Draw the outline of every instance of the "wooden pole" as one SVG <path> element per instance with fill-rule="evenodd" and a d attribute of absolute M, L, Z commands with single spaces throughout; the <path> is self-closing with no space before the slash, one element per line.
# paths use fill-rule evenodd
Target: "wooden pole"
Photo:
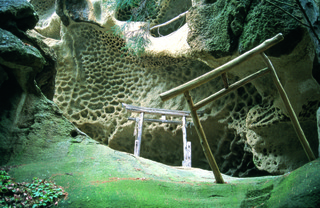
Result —
<path fill-rule="evenodd" d="M 213 155 L 211 151 L 204 132 L 198 116 L 196 111 L 194 109 L 193 111 L 194 104 L 193 106 L 193 101 L 189 93 L 189 91 L 183 92 L 188 104 L 195 128 L 199 137 L 200 143 L 203 149 L 205 155 L 213 172 L 217 183 L 224 183 L 224 181 Z"/>
<path fill-rule="evenodd" d="M 229 85 L 228 78 L 226 73 L 224 73 L 222 74 L 222 78 L 224 85 L 225 89 L 228 89 Z"/>
<path fill-rule="evenodd" d="M 257 72 L 252 74 L 241 80 L 230 85 L 229 86 L 227 89 L 223 89 L 202 100 L 195 104 L 193 110 L 196 110 L 208 104 L 209 103 L 214 101 L 227 94 L 248 83 L 256 78 L 263 76 L 270 72 L 270 69 L 266 68 L 264 69 L 262 69 Z"/>
<path fill-rule="evenodd" d="M 174 18 L 166 22 L 159 25 L 154 26 L 150 28 L 150 31 L 154 29 L 162 27 L 167 25 L 175 21 L 184 16 L 189 12 L 187 11 L 183 13 L 182 13 Z"/>
<path fill-rule="evenodd" d="M 135 141 L 134 154 L 134 155 L 139 156 L 140 156 L 141 141 L 142 135 L 143 124 L 144 118 L 144 112 L 141 112 L 139 117 L 138 124 L 138 128 L 137 137 Z"/>
<path fill-rule="evenodd" d="M 274 82 L 283 101 L 290 118 L 294 128 L 296 132 L 306 154 L 310 162 L 311 161 L 316 159 L 305 136 L 303 131 L 300 125 L 297 117 L 292 107 L 288 97 L 276 73 L 275 69 L 272 64 L 269 58 L 263 53 L 261 53 L 261 55 L 264 61 L 267 65 L 271 71 L 272 77 Z"/>
<path fill-rule="evenodd" d="M 187 126 L 186 118 L 184 115 L 182 118 L 182 125 L 183 141 L 183 158 L 184 158 L 182 162 L 182 166 L 189 167 L 190 167 L 188 161 L 188 156 L 187 152 L 188 154 L 187 147 L 187 133 L 186 124 Z"/>
<path fill-rule="evenodd" d="M 195 88 L 207 82 L 216 77 L 221 75 L 229 70 L 245 61 L 246 61 L 258 54 L 261 53 L 276 44 L 283 40 L 283 36 L 280 32 L 279 34 L 272 38 L 264 41 L 264 42 L 251 50 L 243 54 L 221 66 L 194 79 L 168 91 L 160 94 L 161 99 L 164 101 L 168 100 L 174 97 L 187 91 Z"/>

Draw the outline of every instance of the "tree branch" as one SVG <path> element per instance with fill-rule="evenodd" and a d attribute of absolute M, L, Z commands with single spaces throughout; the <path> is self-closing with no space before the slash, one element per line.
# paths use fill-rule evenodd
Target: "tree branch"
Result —
<path fill-rule="evenodd" d="M 282 8 L 275 4 L 267 0 L 265 1 L 272 5 L 281 10 L 293 18 L 301 24 L 307 27 L 312 27 L 308 25 L 299 20 L 297 17 L 291 14 Z"/>
<path fill-rule="evenodd" d="M 300 9 L 299 8 L 291 4 L 280 1 L 276 0 L 272 0 L 275 2 L 286 5 L 292 7 L 296 9 Z"/>
<path fill-rule="evenodd" d="M 150 28 L 150 31 L 154 29 L 162 27 L 171 23 L 184 16 L 189 12 L 187 11 L 183 13 L 168 21 L 164 23 L 154 26 Z"/>
<path fill-rule="evenodd" d="M 298 5 L 300 9 L 305 17 L 307 21 L 310 26 L 310 28 L 314 34 L 319 43 L 320 43 L 320 41 L 319 37 L 316 32 L 311 22 L 306 13 L 299 0 L 296 0 L 296 2 Z"/>

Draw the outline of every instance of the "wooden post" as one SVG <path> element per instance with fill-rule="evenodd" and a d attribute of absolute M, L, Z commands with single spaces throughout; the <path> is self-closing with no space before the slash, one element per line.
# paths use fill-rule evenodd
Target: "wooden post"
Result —
<path fill-rule="evenodd" d="M 310 161 L 314 160 L 316 159 L 305 136 L 303 131 L 300 125 L 297 117 L 292 107 L 288 97 L 276 73 L 275 69 L 272 64 L 270 60 L 265 54 L 266 53 L 261 53 L 261 55 L 264 61 L 270 69 L 274 83 L 283 101 L 290 118 L 291 121 L 298 137 L 309 160 Z"/>
<path fill-rule="evenodd" d="M 228 89 L 229 85 L 228 78 L 226 73 L 224 73 L 222 74 L 222 78 L 224 85 L 225 89 Z"/>
<path fill-rule="evenodd" d="M 191 142 L 189 141 L 187 141 L 187 148 L 186 152 L 187 158 L 186 160 L 188 161 L 188 167 L 192 167 L 192 162 L 191 157 L 192 151 L 191 146 Z"/>
<path fill-rule="evenodd" d="M 143 124 L 144 116 L 144 112 L 141 112 L 138 120 L 138 131 L 137 136 L 135 142 L 134 151 L 134 155 L 136 156 L 140 156 L 141 140 L 142 134 Z"/>
<path fill-rule="evenodd" d="M 188 104 L 195 128 L 199 137 L 200 143 L 203 149 L 205 155 L 213 172 L 217 183 L 224 183 L 224 181 L 211 151 L 204 132 L 198 116 L 195 110 L 193 110 L 194 104 L 193 106 L 193 101 L 189 93 L 189 91 L 185 91 L 187 92 L 184 92 L 184 95 Z"/>
<path fill-rule="evenodd" d="M 191 157 L 189 157 L 188 145 L 187 138 L 186 119 L 186 118 L 184 115 L 182 118 L 182 124 L 183 140 L 183 158 L 184 158 L 182 162 L 182 166 L 187 167 L 191 167 Z"/>

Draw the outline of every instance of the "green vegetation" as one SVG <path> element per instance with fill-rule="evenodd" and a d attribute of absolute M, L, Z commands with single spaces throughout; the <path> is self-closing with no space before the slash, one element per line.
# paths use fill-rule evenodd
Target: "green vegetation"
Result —
<path fill-rule="evenodd" d="M 4 169 L 0 169 L 0 207 L 33 207 L 31 208 L 39 207 L 48 207 L 52 205 L 57 205 L 60 199 L 67 195 L 67 194 L 63 189 L 52 182 L 40 179 L 34 177 L 32 183 L 23 182 L 19 183 L 14 182 L 13 180 Z"/>
<path fill-rule="evenodd" d="M 123 27 L 120 27 L 116 25 L 111 28 L 113 34 L 123 39 L 127 39 L 126 45 L 120 49 L 126 54 L 140 57 L 141 56 L 145 53 L 145 49 L 150 43 L 150 41 L 147 36 L 148 36 L 148 31 L 144 28 L 140 28 L 140 30 L 125 32 L 125 27 L 126 29 L 127 25 L 126 23 Z"/>
<path fill-rule="evenodd" d="M 117 36 L 121 38 L 126 39 L 126 45 L 121 49 L 126 53 L 131 55 L 140 56 L 144 54 L 146 48 L 150 42 L 147 36 L 148 36 L 152 19 L 156 17 L 160 7 L 161 0 L 157 1 L 143 0 L 118 0 L 114 1 L 106 0 L 104 2 L 112 7 L 117 12 L 117 19 L 128 22 L 121 27 L 115 25 L 112 29 L 112 33 Z M 144 26 L 140 26 L 138 30 L 130 31 L 127 30 L 130 22 L 143 22 Z"/>
<path fill-rule="evenodd" d="M 103 2 L 108 5 L 112 7 L 116 12 L 117 14 L 117 18 L 122 21 L 148 22 L 151 19 L 155 17 L 159 11 L 160 5 L 163 0 L 114 0 L 104 0 Z"/>

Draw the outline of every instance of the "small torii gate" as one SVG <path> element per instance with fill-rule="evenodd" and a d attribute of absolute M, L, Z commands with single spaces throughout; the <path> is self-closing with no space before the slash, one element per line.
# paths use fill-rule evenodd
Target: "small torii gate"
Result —
<path fill-rule="evenodd" d="M 138 113 L 141 114 L 136 118 L 129 117 L 128 120 L 134 120 L 136 123 L 134 132 L 135 138 L 136 136 L 134 147 L 134 155 L 140 156 L 141 139 L 142 137 L 143 122 L 150 122 L 167 123 L 179 125 L 182 125 L 183 139 L 183 151 L 184 159 L 182 162 L 182 166 L 187 167 L 191 167 L 191 142 L 187 140 L 187 125 L 191 125 L 193 122 L 186 122 L 186 117 L 191 117 L 190 112 L 186 111 L 176 110 L 161 109 L 155 108 L 140 107 L 122 103 L 122 106 L 126 108 L 127 111 Z M 161 119 L 154 119 L 144 118 L 145 114 L 161 115 Z M 166 116 L 182 117 L 182 121 L 172 120 L 166 120 Z M 199 115 L 204 113 L 198 112 Z"/>
<path fill-rule="evenodd" d="M 196 110 L 221 97 L 231 92 L 257 78 L 270 73 L 276 87 L 285 106 L 291 121 L 302 146 L 309 160 L 311 161 L 316 159 L 304 134 L 294 111 L 283 87 L 269 58 L 265 55 L 264 51 L 285 39 L 280 32 L 279 34 L 272 38 L 264 41 L 263 43 L 219 67 L 177 87 L 160 94 L 161 99 L 165 101 L 175 97 L 180 94 L 183 94 L 188 104 L 195 127 L 202 147 L 205 155 L 214 174 L 217 183 L 224 183 L 224 181 L 211 151 L 199 118 L 196 112 Z M 233 84 L 229 85 L 226 74 L 226 72 L 245 61 L 247 61 L 259 53 L 267 66 L 267 67 L 256 72 L 240 80 Z M 225 88 L 194 104 L 192 98 L 189 93 L 189 90 L 193 89 L 221 75 Z"/>

